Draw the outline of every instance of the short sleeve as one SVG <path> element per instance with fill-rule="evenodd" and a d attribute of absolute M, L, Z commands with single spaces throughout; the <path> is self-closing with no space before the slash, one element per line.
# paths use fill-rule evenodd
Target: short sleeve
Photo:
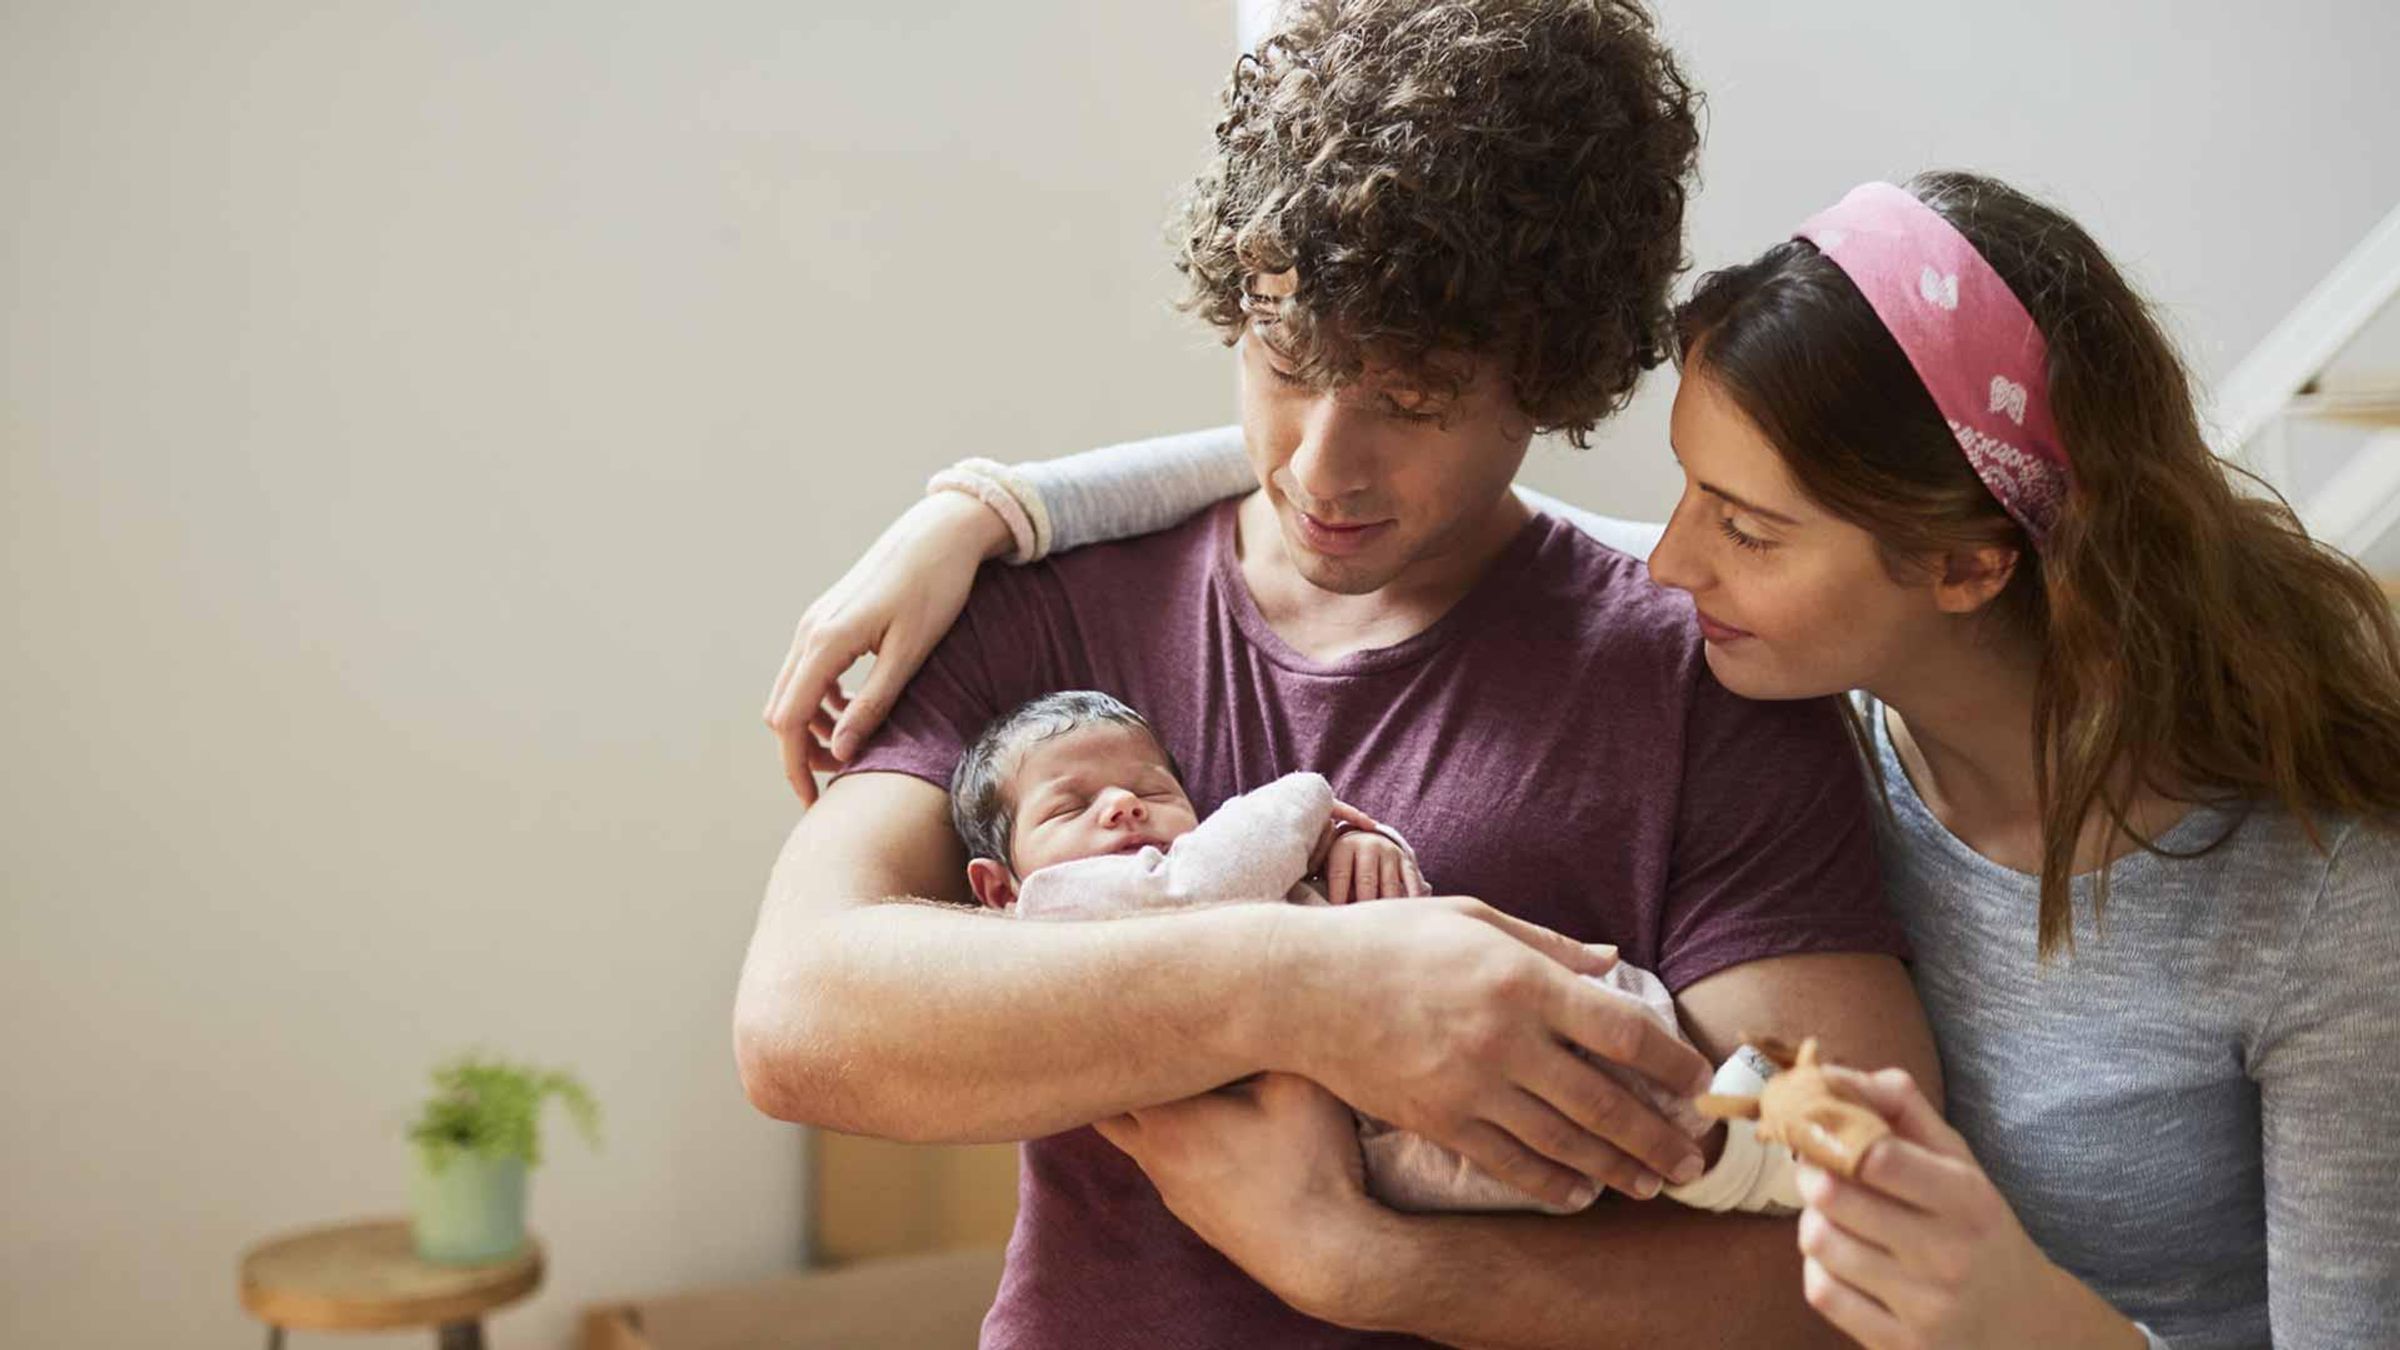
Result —
<path fill-rule="evenodd" d="M 1043 637 L 1056 626 L 1052 608 L 1042 603 L 1042 592 L 1055 583 L 1045 563 L 1023 568 L 984 566 L 959 618 L 897 700 L 892 711 L 855 760 L 835 777 L 864 772 L 898 772 L 921 778 L 947 791 L 952 774 L 966 749 L 992 720 L 1032 697 L 1060 686 Z"/>
<path fill-rule="evenodd" d="M 1833 700 L 1754 701 L 1737 698 L 1702 670 L 1687 717 L 1683 772 L 1664 912 L 1657 973 L 1676 992 L 1719 970 L 1770 957 L 1822 953 L 1868 953 L 1907 957 L 1904 932 L 1888 906 L 1877 861 L 1871 805 L 1858 753 Z"/>
<path fill-rule="evenodd" d="M 2305 918 L 2275 983 L 2282 995 L 2260 1036 L 2249 1067 L 2260 1088 L 2271 1335 L 2277 1346 L 2400 1345 L 2400 1168 L 2394 1167 L 2390 1126 L 2400 1108 L 2400 1080 L 2390 1067 L 2392 1029 L 2400 1023 L 2400 831 L 2358 823 L 2335 843 L 2313 912 Z"/>

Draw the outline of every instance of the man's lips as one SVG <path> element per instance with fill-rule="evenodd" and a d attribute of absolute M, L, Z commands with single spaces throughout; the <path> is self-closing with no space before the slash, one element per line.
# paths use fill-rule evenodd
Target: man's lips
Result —
<path fill-rule="evenodd" d="M 1726 643 L 1753 636 L 1749 632 L 1719 622 L 1696 610 L 1698 624 L 1705 640 L 1717 643 Z"/>
<path fill-rule="evenodd" d="M 1345 555 L 1359 552 L 1377 540 L 1394 522 L 1389 520 L 1346 524 L 1325 521 L 1303 510 L 1293 508 L 1304 541 L 1313 551 L 1331 555 Z"/>

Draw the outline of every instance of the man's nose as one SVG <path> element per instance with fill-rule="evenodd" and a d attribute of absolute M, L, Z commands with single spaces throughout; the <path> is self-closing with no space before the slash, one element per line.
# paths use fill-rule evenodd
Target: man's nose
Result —
<path fill-rule="evenodd" d="M 1330 394 L 1320 396 L 1306 418 L 1300 442 L 1289 463 L 1289 471 L 1306 505 L 1331 506 L 1373 485 L 1377 456 L 1373 442 L 1375 429 L 1371 415 L 1347 405 L 1343 399 Z"/>

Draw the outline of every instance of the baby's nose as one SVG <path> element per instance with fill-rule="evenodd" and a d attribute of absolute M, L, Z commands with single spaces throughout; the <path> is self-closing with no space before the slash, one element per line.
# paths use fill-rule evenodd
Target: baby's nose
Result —
<path fill-rule="evenodd" d="M 1110 789 L 1104 800 L 1103 813 L 1103 824 L 1115 824 L 1125 820 L 1146 820 L 1146 808 L 1138 796 L 1124 789 Z"/>

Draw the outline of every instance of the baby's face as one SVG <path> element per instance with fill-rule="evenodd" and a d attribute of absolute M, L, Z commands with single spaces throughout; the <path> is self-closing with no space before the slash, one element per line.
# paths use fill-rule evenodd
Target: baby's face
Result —
<path fill-rule="evenodd" d="M 1034 743 L 1021 752 L 1010 787 L 1015 809 L 1010 863 L 1019 878 L 1056 863 L 1154 846 L 1163 849 L 1198 824 L 1195 810 L 1152 737 L 1137 727 L 1102 722 Z"/>

